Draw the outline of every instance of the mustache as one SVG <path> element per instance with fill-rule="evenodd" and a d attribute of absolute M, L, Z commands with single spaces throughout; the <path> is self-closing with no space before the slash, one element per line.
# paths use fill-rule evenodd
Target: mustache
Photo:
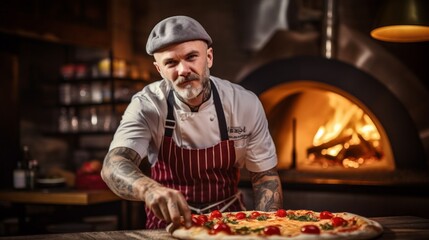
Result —
<path fill-rule="evenodd" d="M 191 74 L 185 77 L 181 76 L 178 77 L 175 82 L 177 83 L 175 84 L 180 84 L 185 83 L 189 81 L 195 80 L 199 80 L 200 78 L 201 77 L 197 74 L 191 73 Z"/>

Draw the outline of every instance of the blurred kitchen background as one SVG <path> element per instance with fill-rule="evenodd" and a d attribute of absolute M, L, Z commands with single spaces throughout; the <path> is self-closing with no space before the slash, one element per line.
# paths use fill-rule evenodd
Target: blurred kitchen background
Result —
<path fill-rule="evenodd" d="M 213 39 L 214 57 L 213 75 L 241 84 L 259 96 L 265 108 L 279 157 L 279 166 L 285 194 L 285 208 L 348 211 L 368 216 L 383 216 L 405 214 L 429 217 L 429 72 L 428 67 L 429 41 L 407 42 L 390 42 L 373 39 L 370 34 L 388 4 L 398 1 L 364 0 L 186 0 L 180 1 L 158 0 L 59 0 L 4 0 L 0 9 L 0 85 L 1 137 L 0 184 L 1 189 L 11 189 L 17 164 L 23 157 L 22 150 L 26 145 L 37 162 L 38 173 L 48 179 L 60 176 L 65 179 L 61 187 L 76 189 L 105 188 L 99 180 L 83 179 L 79 176 L 90 165 L 97 169 L 97 163 L 102 161 L 123 112 L 132 95 L 160 77 L 152 65 L 153 59 L 145 53 L 146 36 L 158 21 L 171 15 L 188 15 L 201 22 Z M 16 214 L 9 202 L 0 202 L 0 235 L 15 234 Z M 143 228 L 144 222 L 142 203 L 131 203 L 128 228 Z M 81 225 L 60 229 L 46 219 L 46 224 L 32 228 L 32 233 L 89 230 Z M 66 209 L 49 206 L 27 207 L 28 213 L 54 215 Z M 251 186 L 244 171 L 240 185 L 245 195 L 246 205 L 251 208 Z M 104 218 L 105 228 L 116 229 L 120 220 L 114 214 Z M 91 211 L 79 210 L 97 215 L 109 209 L 109 205 Z M 419 6 L 425 12 L 427 21 L 429 13 L 428 4 Z M 148 171 L 148 165 L 141 165 L 144 171 Z M 38 184 L 35 189 L 46 187 Z"/>

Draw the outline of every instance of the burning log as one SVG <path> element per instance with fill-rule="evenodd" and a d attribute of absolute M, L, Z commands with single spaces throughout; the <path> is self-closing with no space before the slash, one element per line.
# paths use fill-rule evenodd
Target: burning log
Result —
<path fill-rule="evenodd" d="M 380 159 L 382 154 L 376 150 L 374 146 L 368 141 L 365 139 L 359 134 L 357 134 L 357 135 L 359 139 L 359 144 L 354 145 L 350 145 L 344 157 L 345 158 L 354 159 L 365 158 L 363 159 L 373 158 Z"/>
<path fill-rule="evenodd" d="M 375 159 L 380 160 L 383 154 L 377 150 L 371 143 L 364 138 L 358 133 L 355 133 L 359 140 L 358 142 L 354 144 L 352 139 L 355 136 L 351 135 L 337 138 L 330 141 L 317 146 L 314 146 L 307 149 L 307 155 L 316 163 L 329 166 L 336 165 L 340 165 L 345 166 L 344 160 L 347 160 L 347 162 L 353 161 L 357 162 L 353 166 L 359 166 L 364 163 L 365 160 L 370 159 Z M 328 149 L 333 148 L 338 146 L 342 147 L 334 155 L 327 153 Z"/>
<path fill-rule="evenodd" d="M 330 141 L 317 146 L 314 146 L 307 149 L 307 155 L 314 154 L 318 155 L 322 155 L 321 153 L 322 151 L 330 148 L 340 144 L 343 145 L 351 140 L 352 136 L 353 135 L 348 135 L 350 136 L 339 137 L 341 138 L 336 138 Z"/>

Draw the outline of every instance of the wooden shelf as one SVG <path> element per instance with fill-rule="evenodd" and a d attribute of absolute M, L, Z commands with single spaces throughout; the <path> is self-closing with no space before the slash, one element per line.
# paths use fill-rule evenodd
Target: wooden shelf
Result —
<path fill-rule="evenodd" d="M 152 81 L 141 79 L 139 79 L 127 77 L 111 77 L 108 76 L 104 77 L 92 77 L 76 78 L 68 79 L 60 78 L 59 81 L 60 84 L 80 84 L 84 83 L 101 82 L 108 82 L 115 81 L 120 82 L 139 83 L 148 84 Z"/>

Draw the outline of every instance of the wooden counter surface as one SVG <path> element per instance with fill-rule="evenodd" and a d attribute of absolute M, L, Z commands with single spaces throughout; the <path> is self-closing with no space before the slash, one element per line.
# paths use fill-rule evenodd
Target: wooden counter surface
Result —
<path fill-rule="evenodd" d="M 84 240 L 103 239 L 107 240 L 122 239 L 162 239 L 166 240 L 173 239 L 165 230 L 161 229 L 162 230 L 141 230 L 119 231 L 95 232 L 72 233 L 62 234 L 37 235 L 29 236 L 21 236 L 0 238 L 2 240 L 71 240 Z M 429 239 L 429 219 L 411 216 L 396 216 L 392 217 L 384 217 L 370 218 L 383 225 L 384 229 L 383 234 L 376 238 L 381 240 L 394 239 L 408 240 L 417 239 Z"/>
<path fill-rule="evenodd" d="M 53 189 L 18 190 L 0 190 L 0 202 L 7 202 L 11 203 L 18 218 L 18 231 L 21 233 L 26 233 L 29 225 L 26 219 L 28 215 L 27 208 L 26 206 L 31 205 L 72 206 L 80 206 L 89 207 L 93 205 L 118 202 L 120 204 L 117 210 L 115 206 L 112 210 L 114 214 L 118 215 L 119 220 L 118 225 L 118 229 L 126 229 L 127 225 L 129 221 L 127 213 L 128 209 L 127 202 L 115 194 L 110 190 L 107 189 L 103 190 L 80 190 L 68 188 L 57 188 Z"/>
<path fill-rule="evenodd" d="M 8 190 L 0 190 L 0 201 L 4 201 L 13 203 L 36 204 L 47 204 L 70 205 L 87 205 L 122 200 L 119 197 L 109 190 L 82 190 L 60 189 L 55 189 L 51 190 L 38 190 L 30 191 Z"/>

